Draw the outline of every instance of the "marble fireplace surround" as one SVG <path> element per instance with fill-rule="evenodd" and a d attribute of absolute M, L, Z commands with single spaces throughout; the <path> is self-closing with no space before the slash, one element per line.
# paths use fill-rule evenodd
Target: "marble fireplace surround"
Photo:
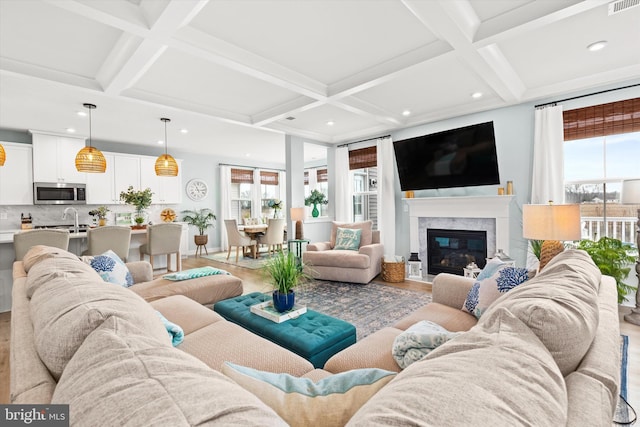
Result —
<path fill-rule="evenodd" d="M 487 232 L 487 255 L 492 256 L 498 248 L 509 252 L 510 204 L 515 196 L 496 196 L 439 197 L 404 199 L 409 207 L 410 248 L 410 252 L 418 252 L 422 263 L 423 278 L 427 276 L 427 228 L 433 228 L 455 230 L 482 230 Z"/>

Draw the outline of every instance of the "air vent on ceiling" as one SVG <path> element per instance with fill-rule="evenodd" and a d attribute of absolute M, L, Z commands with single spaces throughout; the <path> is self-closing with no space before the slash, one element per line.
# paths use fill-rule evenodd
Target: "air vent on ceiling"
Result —
<path fill-rule="evenodd" d="M 288 116 L 290 117 L 286 117 L 286 120 L 295 120 L 296 118 L 292 116 Z M 640 1 L 640 0 L 637 0 L 639 1 Z"/>
<path fill-rule="evenodd" d="M 610 16 L 640 5 L 640 0 L 618 0 L 613 2 L 609 3 L 608 8 L 608 15 Z"/>

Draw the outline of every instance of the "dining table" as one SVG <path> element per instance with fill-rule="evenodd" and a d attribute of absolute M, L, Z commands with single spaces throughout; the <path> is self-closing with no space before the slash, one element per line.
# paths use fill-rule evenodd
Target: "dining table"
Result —
<path fill-rule="evenodd" d="M 264 234 L 268 228 L 268 224 L 254 224 L 250 225 L 243 225 L 238 227 L 239 230 L 242 231 L 253 240 L 257 241 L 259 236 L 264 235 Z M 256 244 L 254 252 L 253 246 L 249 247 L 249 250 L 247 254 L 255 259 L 258 258 L 258 244 Z"/>

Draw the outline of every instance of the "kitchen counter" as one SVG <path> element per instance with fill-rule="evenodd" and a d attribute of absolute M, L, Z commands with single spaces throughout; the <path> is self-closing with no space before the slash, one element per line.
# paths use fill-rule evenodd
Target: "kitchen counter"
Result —
<path fill-rule="evenodd" d="M 28 232 L 32 230 L 13 229 L 15 230 L 0 230 L 0 243 L 13 243 L 13 235 L 17 233 L 24 232 Z M 86 232 L 81 232 L 77 233 L 71 232 L 70 235 L 70 239 L 84 239 L 88 236 Z M 145 229 L 132 229 L 131 233 L 132 235 L 141 234 L 146 234 L 147 230 Z"/>

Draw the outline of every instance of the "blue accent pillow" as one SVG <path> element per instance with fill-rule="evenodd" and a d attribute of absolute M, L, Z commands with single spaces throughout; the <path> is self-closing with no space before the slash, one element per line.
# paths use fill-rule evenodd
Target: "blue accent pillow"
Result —
<path fill-rule="evenodd" d="M 336 234 L 336 243 L 333 250 L 351 250 L 358 251 L 360 246 L 362 230 L 358 229 L 342 228 L 338 227 Z"/>
<path fill-rule="evenodd" d="M 133 278 L 124 262 L 119 258 L 117 254 L 110 250 L 91 259 L 89 263 L 92 268 L 98 273 L 105 282 L 113 283 L 125 287 L 129 287 L 134 284 Z"/>
<path fill-rule="evenodd" d="M 292 427 L 321 425 L 325 427 L 344 426 L 360 407 L 385 385 L 395 377 L 396 373 L 376 368 L 356 369 L 328 376 L 316 382 L 308 378 L 266 372 L 225 362 L 222 367 L 222 373 L 256 396 L 273 409 Z"/>

